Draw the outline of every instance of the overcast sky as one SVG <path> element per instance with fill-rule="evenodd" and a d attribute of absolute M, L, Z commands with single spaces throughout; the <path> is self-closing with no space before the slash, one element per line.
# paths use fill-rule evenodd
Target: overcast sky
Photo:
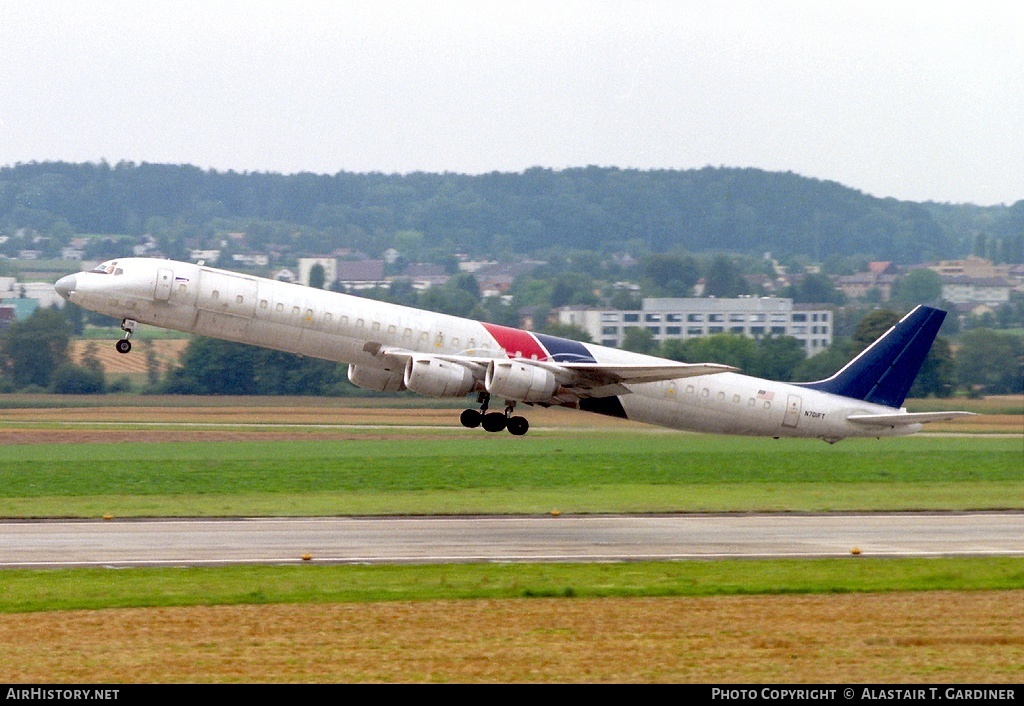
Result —
<path fill-rule="evenodd" d="M 981 204 L 1012 203 L 1024 198 L 1024 2 L 973 0 L 963 2 L 835 1 L 577 2 L 542 0 L 262 2 L 247 0 L 108 1 L 0 0 L 0 165 L 42 160 L 187 163 L 218 170 L 333 173 L 347 171 L 479 173 L 593 165 L 638 168 L 754 167 L 832 180 L 877 196 Z"/>

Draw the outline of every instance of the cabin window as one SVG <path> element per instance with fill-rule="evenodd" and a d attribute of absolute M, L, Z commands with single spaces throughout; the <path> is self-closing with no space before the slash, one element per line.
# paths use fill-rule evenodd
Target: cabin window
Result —
<path fill-rule="evenodd" d="M 260 308 L 264 310 L 266 310 L 267 309 L 269 304 L 267 300 L 261 300 L 260 304 Z"/>
<path fill-rule="evenodd" d="M 361 328 L 365 327 L 364 326 L 364 320 L 361 318 L 356 320 L 356 327 Z"/>
<path fill-rule="evenodd" d="M 739 396 L 738 394 L 733 396 L 733 403 L 739 403 L 740 401 L 740 394 Z"/>
<path fill-rule="evenodd" d="M 211 299 L 215 300 L 219 299 L 219 291 L 217 290 L 213 290 L 211 294 Z"/>
<path fill-rule="evenodd" d="M 332 315 L 330 312 L 326 312 L 324 316 L 324 321 L 325 325 L 329 325 L 332 321 Z"/>
<path fill-rule="evenodd" d="M 770 409 L 771 405 L 772 404 L 768 401 L 765 401 L 763 405 L 764 409 L 766 410 Z"/>
<path fill-rule="evenodd" d="M 719 392 L 716 398 L 720 401 L 724 401 L 725 397 L 725 393 L 723 392 Z"/>
<path fill-rule="evenodd" d="M 298 316 L 300 313 L 300 309 L 297 305 L 292 308 L 292 312 L 293 316 Z"/>
<path fill-rule="evenodd" d="M 347 315 L 342 315 L 344 316 L 341 316 L 340 322 L 342 326 L 347 326 L 349 321 Z"/>
<path fill-rule="evenodd" d="M 403 335 L 404 338 L 411 338 L 412 336 L 412 329 L 410 328 L 406 328 Z"/>
<path fill-rule="evenodd" d="M 708 388 L 704 388 L 701 393 L 702 397 L 706 398 L 709 397 L 710 392 Z"/>
<path fill-rule="evenodd" d="M 283 312 L 283 308 L 284 308 L 282 303 L 278 303 L 274 309 L 278 312 Z"/>
<path fill-rule="evenodd" d="M 389 325 L 388 328 L 388 333 L 391 334 L 395 334 L 397 330 L 396 326 L 394 325 Z"/>
<path fill-rule="evenodd" d="M 686 388 L 686 392 L 689 394 L 693 394 L 695 391 L 695 389 L 693 385 L 688 385 Z"/>
<path fill-rule="evenodd" d="M 244 297 L 241 295 L 237 295 L 236 298 L 236 303 L 240 304 L 244 303 Z"/>
<path fill-rule="evenodd" d="M 748 402 L 748 406 L 753 407 L 755 404 L 755 398 L 749 398 Z"/>

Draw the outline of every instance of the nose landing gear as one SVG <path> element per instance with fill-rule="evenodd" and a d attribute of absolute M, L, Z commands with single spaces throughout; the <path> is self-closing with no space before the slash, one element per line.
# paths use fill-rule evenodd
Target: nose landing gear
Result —
<path fill-rule="evenodd" d="M 131 351 L 132 345 L 129 339 L 134 332 L 137 325 L 137 321 L 125 318 L 121 321 L 121 328 L 125 333 L 125 338 L 117 341 L 115 345 L 116 351 L 122 354 L 126 354 Z"/>
<path fill-rule="evenodd" d="M 526 434 L 529 428 L 529 421 L 523 416 L 513 416 L 515 401 L 507 400 L 504 412 L 488 412 L 490 397 L 489 393 L 483 392 L 477 397 L 481 405 L 480 411 L 473 409 L 465 409 L 460 416 L 460 421 L 466 428 L 475 428 L 481 425 L 486 432 L 499 432 L 506 429 L 513 435 L 520 436 Z"/>

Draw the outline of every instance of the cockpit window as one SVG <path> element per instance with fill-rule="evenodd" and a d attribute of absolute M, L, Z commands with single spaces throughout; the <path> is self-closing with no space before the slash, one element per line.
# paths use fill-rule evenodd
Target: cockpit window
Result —
<path fill-rule="evenodd" d="M 117 267 L 117 261 L 108 261 L 97 266 L 92 272 L 100 274 L 110 274 L 119 275 L 123 273 L 123 269 Z"/>

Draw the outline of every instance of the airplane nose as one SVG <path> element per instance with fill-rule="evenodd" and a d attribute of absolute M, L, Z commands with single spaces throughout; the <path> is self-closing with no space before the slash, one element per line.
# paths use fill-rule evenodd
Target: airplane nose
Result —
<path fill-rule="evenodd" d="M 59 279 L 55 284 L 54 287 L 57 293 L 65 299 L 69 299 L 70 295 L 75 291 L 77 282 L 76 279 L 76 275 L 69 275 Z"/>

